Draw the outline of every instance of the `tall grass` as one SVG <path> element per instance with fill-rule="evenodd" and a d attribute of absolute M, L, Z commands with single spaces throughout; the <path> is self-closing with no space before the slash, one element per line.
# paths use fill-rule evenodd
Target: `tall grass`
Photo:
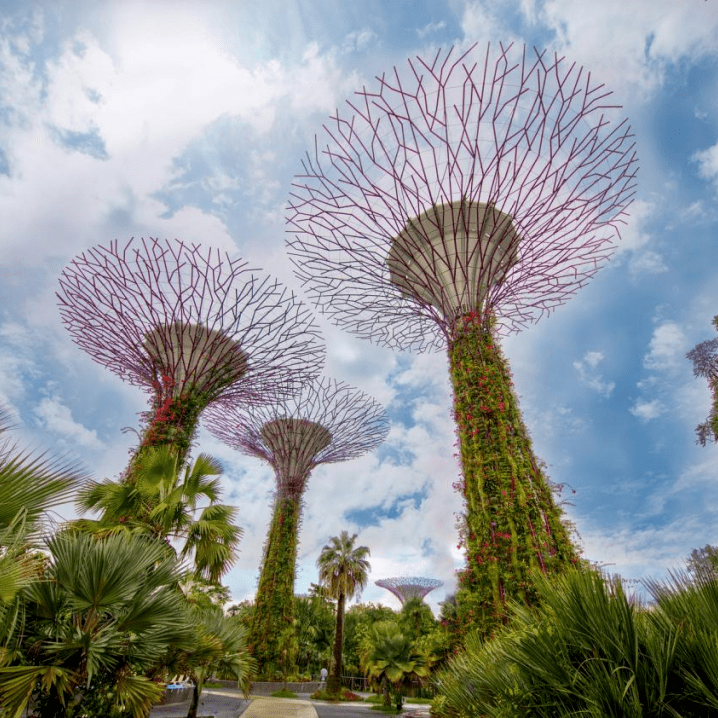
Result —
<path fill-rule="evenodd" d="M 626 595 L 620 582 L 610 581 L 595 571 L 575 570 L 558 577 L 535 577 L 541 598 L 540 606 L 532 610 L 514 603 L 510 626 L 488 642 L 469 636 L 463 653 L 455 657 L 440 677 L 446 715 L 468 717 L 486 716 L 495 718 L 584 716 L 594 718 L 636 718 L 645 716 L 675 718 L 718 716 L 718 585 L 710 574 L 691 579 L 684 574 L 674 574 L 667 584 L 652 583 L 647 586 L 657 602 L 648 608 Z"/>

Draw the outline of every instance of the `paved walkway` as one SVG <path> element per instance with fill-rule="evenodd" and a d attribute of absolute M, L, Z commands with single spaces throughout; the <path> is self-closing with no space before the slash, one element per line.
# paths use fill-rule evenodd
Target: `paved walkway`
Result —
<path fill-rule="evenodd" d="M 214 718 L 277 718 L 318 718 L 322 715 L 331 716 L 344 714 L 348 717 L 355 715 L 365 715 L 369 718 L 383 714 L 369 710 L 369 705 L 365 703 L 339 703 L 333 704 L 321 702 L 312 703 L 308 700 L 309 694 L 300 695 L 300 699 L 290 699 L 255 696 L 246 701 L 241 691 L 235 688 L 205 688 L 201 695 L 198 716 L 214 716 Z M 186 718 L 189 702 L 154 707 L 150 713 L 150 718 Z M 405 718 L 412 716 L 424 718 L 429 716 L 428 705 L 405 705 Z"/>
<path fill-rule="evenodd" d="M 241 714 L 243 718 L 318 718 L 317 712 L 311 702 L 302 700 L 263 697 L 259 697 L 252 701 L 248 708 Z"/>

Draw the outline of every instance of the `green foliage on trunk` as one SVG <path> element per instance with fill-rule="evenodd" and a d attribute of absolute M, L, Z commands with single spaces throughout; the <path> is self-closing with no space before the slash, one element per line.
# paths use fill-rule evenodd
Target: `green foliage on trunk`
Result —
<path fill-rule="evenodd" d="M 297 542 L 301 508 L 301 500 L 277 494 L 272 521 L 265 549 L 253 617 L 250 643 L 252 652 L 259 665 L 259 675 L 272 679 L 275 671 L 281 671 L 283 659 L 280 637 L 284 630 L 292 626 L 293 616 Z"/>
<path fill-rule="evenodd" d="M 512 598 L 528 604 L 536 603 L 536 591 L 530 577 L 530 570 L 535 567 L 546 573 L 555 572 L 578 559 L 548 484 L 534 455 L 528 433 L 522 419 L 507 364 L 492 333 L 490 321 L 472 313 L 458 319 L 449 349 L 450 369 L 454 392 L 454 407 L 463 476 L 455 485 L 465 501 L 465 522 L 460 528 L 460 544 L 466 551 L 466 566 L 460 577 L 460 586 L 457 593 L 459 629 L 468 626 L 488 635 L 507 618 L 507 601 Z"/>

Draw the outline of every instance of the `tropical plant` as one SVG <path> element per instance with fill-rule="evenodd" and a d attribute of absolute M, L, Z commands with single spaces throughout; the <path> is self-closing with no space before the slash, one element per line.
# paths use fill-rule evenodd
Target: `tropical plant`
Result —
<path fill-rule="evenodd" d="M 174 654 L 168 663 L 179 672 L 190 677 L 194 685 L 192 697 L 186 718 L 196 718 L 202 689 L 208 677 L 215 674 L 223 678 L 236 679 L 246 698 L 256 671 L 256 663 L 247 649 L 247 631 L 240 623 L 225 615 L 219 607 L 193 609 L 191 617 L 194 628 L 194 636 L 189 647 Z"/>
<path fill-rule="evenodd" d="M 23 636 L 14 642 L 11 661 L 5 661 L 0 668 L 0 708 L 9 716 L 18 717 L 32 699 L 40 716 L 71 716 L 74 706 L 93 716 L 111 716 L 130 713 L 137 717 L 145 715 L 162 694 L 162 687 L 137 672 L 151 669 L 172 646 L 181 646 L 191 638 L 183 597 L 177 587 L 181 569 L 174 556 L 168 556 L 160 543 L 143 536 L 119 535 L 98 539 L 90 535 L 63 532 L 45 541 L 49 559 L 42 580 L 34 580 L 24 591 L 24 603 L 27 616 Z"/>
<path fill-rule="evenodd" d="M 12 637 L 22 624 L 22 590 L 33 582 L 43 570 L 45 559 L 37 550 L 39 539 L 47 524 L 46 519 L 48 510 L 69 500 L 73 492 L 86 478 L 86 474 L 75 464 L 44 454 L 37 454 L 21 449 L 6 436 L 10 428 L 10 413 L 0 405 L 0 665 L 13 658 L 8 652 Z"/>
<path fill-rule="evenodd" d="M 79 528 L 107 535 L 120 531 L 134 533 L 146 533 L 163 540 L 183 541 L 180 557 L 192 557 L 196 576 L 216 584 L 234 561 L 242 530 L 232 522 L 238 509 L 219 503 L 222 491 L 218 476 L 222 473 L 221 464 L 203 453 L 183 473 L 171 446 L 147 447 L 138 460 L 133 482 L 107 480 L 90 484 L 80 492 L 77 504 L 79 511 L 98 510 L 103 513 L 98 521 L 82 520 L 76 523 Z"/>
<path fill-rule="evenodd" d="M 371 551 L 365 546 L 354 547 L 357 534 L 349 535 L 347 531 L 342 531 L 339 537 L 331 537 L 329 543 L 323 547 L 317 562 L 320 583 L 324 586 L 328 596 L 337 600 L 336 623 L 332 667 L 327 688 L 330 693 L 337 693 L 341 685 L 341 674 L 344 618 L 346 600 L 358 595 L 367 584 L 370 565 L 367 559 Z"/>
<path fill-rule="evenodd" d="M 323 666 L 327 665 L 331 651 L 334 626 L 334 611 L 331 602 L 317 596 L 296 596 L 294 612 L 297 635 L 297 669 L 299 673 L 310 674 L 318 674 Z"/>
<path fill-rule="evenodd" d="M 371 637 L 371 649 L 364 663 L 364 668 L 371 682 L 381 687 L 386 708 L 391 705 L 390 687 L 398 695 L 397 708 L 401 708 L 401 696 L 404 688 L 409 681 L 426 677 L 429 673 L 429 669 L 423 656 L 415 651 L 414 644 L 411 638 L 402 633 L 397 624 L 392 621 L 382 621 L 373 627 Z"/>
<path fill-rule="evenodd" d="M 676 573 L 668 583 L 651 582 L 647 585 L 657 603 L 648 611 L 626 593 L 619 581 L 609 579 L 593 570 L 572 571 L 558 577 L 535 577 L 543 601 L 534 611 L 514 602 L 510 627 L 500 631 L 491 641 L 484 642 L 475 634 L 468 635 L 464 652 L 450 660 L 449 668 L 439 676 L 446 716 L 529 716 L 552 718 L 575 716 L 642 716 L 694 718 L 713 715 L 718 711 L 718 657 L 714 651 L 718 634 L 718 581 L 705 574 L 694 577 Z"/>
<path fill-rule="evenodd" d="M 403 605 L 399 617 L 399 624 L 401 631 L 413 641 L 419 640 L 417 639 L 428 634 L 436 627 L 437 622 L 430 607 L 419 597 L 409 598 Z"/>
<path fill-rule="evenodd" d="M 361 671 L 361 666 L 371 647 L 371 638 L 372 626 L 381 621 L 398 621 L 398 614 L 389 607 L 369 602 L 353 604 L 346 612 L 344 626 L 343 649 L 343 663 L 345 670 L 353 675 L 358 675 Z"/>

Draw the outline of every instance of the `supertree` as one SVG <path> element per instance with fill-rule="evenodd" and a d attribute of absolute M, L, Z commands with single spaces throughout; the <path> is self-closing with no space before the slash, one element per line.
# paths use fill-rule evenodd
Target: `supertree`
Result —
<path fill-rule="evenodd" d="M 324 378 L 308 384 L 295 396 L 276 403 L 258 407 L 239 406 L 208 411 L 206 424 L 217 438 L 240 451 L 267 461 L 275 471 L 276 489 L 272 518 L 264 550 L 251 633 L 253 652 L 263 672 L 271 672 L 271 667 L 280 665 L 280 633 L 292 624 L 296 557 L 303 494 L 312 471 L 320 464 L 348 461 L 374 449 L 386 438 L 389 426 L 384 409 L 369 396 L 342 383 Z"/>
<path fill-rule="evenodd" d="M 694 376 L 705 378 L 708 382 L 713 397 L 711 410 L 706 421 L 696 427 L 697 442 L 704 446 L 708 441 L 713 442 L 718 441 L 718 337 L 698 344 L 685 356 L 693 363 Z M 718 315 L 713 320 L 714 327 L 718 330 Z"/>
<path fill-rule="evenodd" d="M 362 89 L 324 127 L 294 184 L 290 200 L 290 255 L 314 302 L 339 325 L 382 345 L 417 351 L 447 347 L 463 476 L 457 485 L 466 503 L 459 534 L 466 558 L 459 595 L 464 617 L 486 632 L 505 619 L 507 599 L 535 600 L 529 569 L 558 570 L 577 556 L 532 449 L 498 339 L 502 333 L 516 332 L 562 303 L 593 274 L 610 253 L 613 236 L 633 193 L 637 162 L 628 124 L 609 121 L 616 108 L 607 101 L 609 93 L 582 69 L 557 56 L 501 45 L 497 48 L 439 51 L 429 58 L 409 60 L 407 68 L 380 76 L 374 89 Z"/>
<path fill-rule="evenodd" d="M 149 238 L 94 247 L 74 258 L 61 274 L 58 298 L 62 320 L 76 343 L 99 363 L 151 394 L 151 410 L 145 414 L 140 441 L 124 477 L 132 483 L 133 467 L 146 448 L 171 444 L 180 466 L 184 461 L 196 430 L 200 413 L 212 403 L 242 402 L 250 405 L 260 403 L 283 388 L 294 391 L 321 369 L 325 352 L 309 310 L 277 281 L 247 268 L 247 263 L 214 249 L 175 241 Z"/>
<path fill-rule="evenodd" d="M 375 585 L 386 589 L 398 598 L 402 604 L 411 599 L 416 598 L 422 599 L 429 593 L 435 589 L 443 585 L 442 581 L 435 579 L 420 577 L 395 577 L 375 581 Z"/>

